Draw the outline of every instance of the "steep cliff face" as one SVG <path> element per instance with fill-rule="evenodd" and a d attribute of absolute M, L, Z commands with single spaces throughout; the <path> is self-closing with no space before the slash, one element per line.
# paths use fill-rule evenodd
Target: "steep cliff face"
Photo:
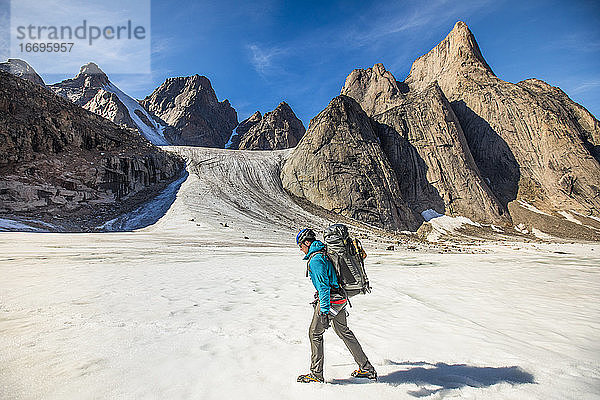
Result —
<path fill-rule="evenodd" d="M 405 203 L 402 197 L 396 176 L 380 146 L 373 122 L 353 99 L 342 95 L 333 99 L 327 107 L 312 120 L 308 130 L 285 163 L 282 169 L 281 177 L 284 188 L 293 195 L 307 200 L 328 210 L 380 227 L 392 230 L 411 229 L 418 227 L 420 219 Z"/>
<path fill-rule="evenodd" d="M 408 157 L 393 157 L 391 148 L 384 142 L 382 147 L 396 170 L 411 169 L 413 177 L 403 179 L 398 176 L 402 180 L 403 194 L 415 211 L 420 212 L 430 208 L 447 215 L 455 216 L 462 215 L 476 221 L 500 224 L 511 222 L 505 211 L 482 178 L 470 152 L 460 125 L 448 102 L 437 84 L 433 83 L 419 92 L 410 91 L 404 95 L 401 104 L 373 117 L 375 120 L 393 128 L 397 135 L 404 137 L 416 152 L 416 156 Z M 442 204 L 438 205 L 438 198 Z"/>
<path fill-rule="evenodd" d="M 304 134 L 305 130 L 304 126 L 287 103 L 282 102 L 272 111 L 262 115 L 258 111 L 239 125 L 236 130 L 237 135 L 232 141 L 231 149 L 252 150 L 277 150 L 295 147 Z"/>
<path fill-rule="evenodd" d="M 598 158 L 599 121 L 582 107 L 571 100 L 560 90 L 537 80 L 529 80 L 515 84 L 503 81 L 495 76 L 483 58 L 473 35 L 464 22 L 458 22 L 448 36 L 430 52 L 416 60 L 406 81 L 409 87 L 419 89 L 436 80 L 450 102 L 459 120 L 476 163 L 485 179 L 490 182 L 490 187 L 504 206 L 516 207 L 524 203 L 532 205 L 542 212 L 553 213 L 563 210 L 570 210 L 585 214 L 598 216 L 600 211 L 600 166 Z"/>
<path fill-rule="evenodd" d="M 103 221 L 137 205 L 180 175 L 184 164 L 182 159 L 162 151 L 131 130 L 123 128 L 56 95 L 44 88 L 0 71 L 0 154 L 5 155 L 0 160 L 0 217 L 33 219 L 49 222 L 64 230 L 89 230 Z"/>
<path fill-rule="evenodd" d="M 428 53 L 420 57 L 413 63 L 410 73 L 405 82 L 417 88 L 425 86 L 433 80 L 438 80 L 441 88 L 448 96 L 460 88 L 464 78 L 484 82 L 497 79 L 492 70 L 485 60 L 474 37 L 464 22 L 460 21 L 455 24 L 450 34 Z"/>
<path fill-rule="evenodd" d="M 570 121 L 586 147 L 596 160 L 600 161 L 600 122 L 588 111 L 582 106 L 570 99 L 560 88 L 552 86 L 538 79 L 528 79 L 516 84 L 521 87 L 536 94 L 544 107 L 559 115 L 566 120 Z"/>
<path fill-rule="evenodd" d="M 471 154 L 461 127 L 450 105 L 437 84 L 432 83 L 418 90 L 396 81 L 392 74 L 379 63 L 372 68 L 361 70 L 355 70 L 350 74 L 342 91 L 356 99 L 365 110 L 369 110 L 373 119 L 382 124 L 381 134 L 382 147 L 396 173 L 403 196 L 414 211 L 419 213 L 428 209 L 433 209 L 440 213 L 453 216 L 461 215 L 482 222 L 503 224 L 510 221 L 504 207 L 499 203 L 480 174 Z"/>
<path fill-rule="evenodd" d="M 187 77 L 169 78 L 140 103 L 166 126 L 164 133 L 170 143 L 177 145 L 187 145 L 223 148 L 237 125 L 237 114 L 227 100 L 219 102 L 209 80 L 203 76 L 196 75 Z"/>
<path fill-rule="evenodd" d="M 37 73 L 26 61 L 19 59 L 8 59 L 6 62 L 0 63 L 0 70 L 10 73 L 23 79 L 25 79 L 42 86 L 46 86 L 43 80 Z"/>
<path fill-rule="evenodd" d="M 94 63 L 89 63 L 81 67 L 79 74 L 75 77 L 49 86 L 52 91 L 80 106 L 101 116 L 113 122 L 136 130 L 143 136 L 154 144 L 159 145 L 165 145 L 169 144 L 162 134 L 163 127 L 151 118 L 148 112 L 142 108 L 138 102 L 123 92 L 109 80 L 108 76 Z"/>

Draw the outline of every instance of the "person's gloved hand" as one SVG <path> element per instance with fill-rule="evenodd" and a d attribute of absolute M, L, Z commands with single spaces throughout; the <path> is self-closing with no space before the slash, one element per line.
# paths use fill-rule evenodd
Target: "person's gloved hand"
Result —
<path fill-rule="evenodd" d="M 329 315 L 330 314 L 321 312 L 320 315 L 320 321 L 324 329 L 328 329 L 330 326 Z"/>

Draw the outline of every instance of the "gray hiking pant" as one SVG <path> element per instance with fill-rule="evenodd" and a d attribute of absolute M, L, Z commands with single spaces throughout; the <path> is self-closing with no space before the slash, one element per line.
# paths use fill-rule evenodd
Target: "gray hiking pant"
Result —
<path fill-rule="evenodd" d="M 351 330 L 347 327 L 347 317 L 345 307 L 335 317 L 329 316 L 331 324 L 335 332 L 342 340 L 352 355 L 361 370 L 373 370 L 374 368 L 369 361 L 360 344 Z M 323 336 L 325 329 L 320 318 L 320 308 L 317 303 L 309 331 L 309 335 L 311 346 L 311 372 L 320 379 L 324 379 L 323 372 L 324 357 Z"/>

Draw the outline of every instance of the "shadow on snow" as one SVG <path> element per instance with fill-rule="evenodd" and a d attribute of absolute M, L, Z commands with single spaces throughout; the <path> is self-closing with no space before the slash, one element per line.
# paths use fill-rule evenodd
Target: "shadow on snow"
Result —
<path fill-rule="evenodd" d="M 385 364 L 403 366 L 409 368 L 393 372 L 378 377 L 378 382 L 396 386 L 403 384 L 415 384 L 422 387 L 418 390 L 407 391 L 413 397 L 425 397 L 445 390 L 458 389 L 466 386 L 479 388 L 488 387 L 499 383 L 522 384 L 535 384 L 534 376 L 517 366 L 505 367 L 480 367 L 463 364 L 448 364 L 440 362 L 435 364 L 424 362 L 396 362 L 388 360 Z M 360 382 L 356 379 L 334 379 L 331 384 L 355 384 Z"/>
<path fill-rule="evenodd" d="M 111 232 L 120 231 L 131 231 L 149 226 L 155 223 L 164 216 L 176 199 L 179 189 L 183 183 L 189 176 L 188 170 L 184 170 L 179 178 L 168 185 L 159 195 L 130 212 L 121 215 L 103 224 L 99 228 L 105 231 Z"/>

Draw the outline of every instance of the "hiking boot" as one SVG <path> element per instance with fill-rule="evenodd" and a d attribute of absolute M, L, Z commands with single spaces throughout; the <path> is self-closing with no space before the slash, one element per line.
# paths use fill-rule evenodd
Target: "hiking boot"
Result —
<path fill-rule="evenodd" d="M 359 369 L 352 372 L 351 376 L 357 378 L 366 378 L 372 380 L 377 380 L 377 374 L 375 370 L 365 370 Z"/>
<path fill-rule="evenodd" d="M 325 381 L 324 380 L 319 378 L 312 373 L 307 374 L 298 376 L 297 381 L 297 382 L 308 383 L 315 382 L 319 383 L 323 383 Z"/>

